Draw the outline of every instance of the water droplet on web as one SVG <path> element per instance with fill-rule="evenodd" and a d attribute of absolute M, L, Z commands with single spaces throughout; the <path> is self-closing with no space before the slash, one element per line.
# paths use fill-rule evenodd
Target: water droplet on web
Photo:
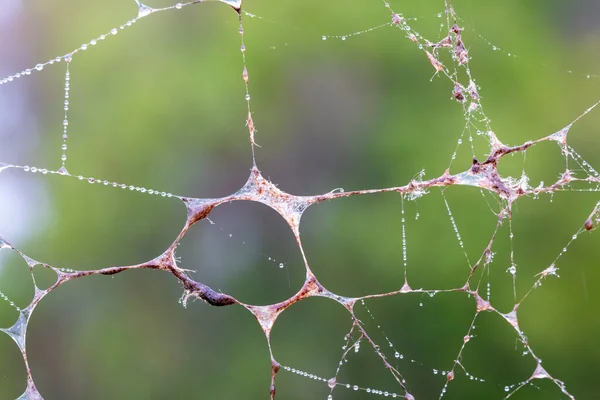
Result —
<path fill-rule="evenodd" d="M 333 400 L 333 396 L 330 394 L 329 396 L 328 394 L 327 400 Z"/>
<path fill-rule="evenodd" d="M 284 268 L 284 263 L 280 263 L 279 266 L 279 268 Z"/>
<path fill-rule="evenodd" d="M 137 0 L 136 1 L 136 2 L 138 5 L 138 14 L 137 18 L 141 18 L 146 16 L 150 14 L 155 11 L 154 9 L 150 7 L 145 5 Z"/>
<path fill-rule="evenodd" d="M 322 37 L 322 40 L 326 40 L 327 38 L 324 34 Z"/>
<path fill-rule="evenodd" d="M 336 383 L 336 379 L 335 377 L 330 379 L 329 379 L 327 383 L 329 387 L 329 388 L 333 389 L 336 385 L 337 381 Z"/>
<path fill-rule="evenodd" d="M 245 85 L 248 85 L 249 75 L 248 77 L 248 72 L 246 66 L 244 66 L 243 70 L 242 75 Z"/>
<path fill-rule="evenodd" d="M 43 64 L 37 64 L 35 67 L 35 69 L 39 71 L 43 70 L 44 67 Z"/>
<path fill-rule="evenodd" d="M 177 3 L 175 6 L 176 9 L 181 9 L 183 8 L 183 4 L 181 3 Z"/>
<path fill-rule="evenodd" d="M 115 35 L 119 32 L 118 31 L 116 28 L 112 28 L 114 29 L 111 29 L 110 33 L 113 35 Z"/>
<path fill-rule="evenodd" d="M 347 40 L 346 39 L 346 36 L 342 36 L 341 39 L 343 41 Z"/>
<path fill-rule="evenodd" d="M 356 391 L 360 388 L 356 385 L 354 385 L 353 388 L 354 391 Z"/>
<path fill-rule="evenodd" d="M 72 53 L 68 53 L 70 54 L 65 55 L 63 58 L 66 63 L 70 63 L 72 60 Z"/>
<path fill-rule="evenodd" d="M 242 5 L 242 1 L 240 0 L 216 0 L 218 1 L 226 4 L 232 7 L 236 10 L 240 10 Z"/>

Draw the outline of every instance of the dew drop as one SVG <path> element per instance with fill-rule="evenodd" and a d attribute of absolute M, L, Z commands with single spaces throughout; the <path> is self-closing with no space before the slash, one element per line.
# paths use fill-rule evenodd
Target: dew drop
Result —
<path fill-rule="evenodd" d="M 138 14 L 138 18 L 141 18 L 146 16 L 154 12 L 154 9 L 143 4 L 138 2 L 139 7 Z"/>
<path fill-rule="evenodd" d="M 35 69 L 39 71 L 43 70 L 44 67 L 43 64 L 37 64 L 35 67 Z"/>
<path fill-rule="evenodd" d="M 284 263 L 280 263 L 279 266 L 279 268 L 284 268 Z"/>
<path fill-rule="evenodd" d="M 240 0 L 218 0 L 221 2 L 226 4 L 230 6 L 236 10 L 238 10 L 240 9 L 242 5 L 242 1 Z"/>

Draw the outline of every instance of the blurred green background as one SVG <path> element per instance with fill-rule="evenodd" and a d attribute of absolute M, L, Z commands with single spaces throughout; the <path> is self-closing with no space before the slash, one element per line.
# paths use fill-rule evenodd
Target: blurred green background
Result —
<path fill-rule="evenodd" d="M 299 195 L 403 185 L 424 169 L 426 179 L 438 176 L 447 168 L 465 123 L 460 105 L 451 99 L 452 83 L 435 74 L 425 55 L 397 29 L 386 27 L 342 40 L 324 36 L 346 35 L 390 22 L 390 14 L 381 1 L 295 1 L 247 0 L 244 24 L 253 118 L 257 128 L 257 163 L 265 176 L 284 190 Z M 71 67 L 68 172 L 194 197 L 221 197 L 237 191 L 247 179 L 251 164 L 237 14 L 223 3 L 213 2 L 152 15 L 74 57 Z M 31 317 L 26 346 L 36 385 L 46 399 L 268 399 L 270 366 L 265 338 L 252 315 L 240 307 L 217 309 L 196 301 L 184 308 L 177 302 L 183 291 L 173 276 L 154 271 L 131 271 L 112 277 L 96 276 L 67 283 L 44 299 Z M 558 131 L 599 99 L 599 79 L 585 77 L 598 72 L 599 7 L 593 2 L 494 1 L 454 1 L 486 112 L 499 139 L 511 146 Z M 164 252 L 185 223 L 185 207 L 178 201 L 63 178 L 7 170 L 0 173 L 1 198 L 16 198 L 20 213 L 5 207 L 0 233 L 31 258 L 62 268 L 90 269 L 143 262 Z M 296 292 L 305 278 L 301 254 L 288 227 L 279 215 L 257 202 L 222 205 L 188 233 L 177 250 L 183 268 L 195 270 L 194 278 L 250 304 L 266 304 L 284 300 Z M 557 262 L 560 278 L 548 278 L 519 308 L 519 323 L 546 369 L 578 399 L 600 399 L 600 316 L 597 232 L 583 234 Z M 301 235 L 310 266 L 324 286 L 343 296 L 356 296 L 398 289 L 403 285 L 401 198 L 393 193 L 337 200 L 311 207 L 302 218 Z M 358 316 L 404 377 L 415 399 L 437 399 L 446 380 L 440 372 L 451 368 L 475 313 L 474 301 L 459 293 L 428 295 L 413 294 L 372 300 L 357 309 Z M 32 1 L 19 5 L 4 23 L 1 53 L 3 77 L 67 52 L 136 16 L 135 1 Z M 52 169 L 60 168 L 64 62 L 0 87 L 5 102 L 20 102 L 21 112 L 3 115 L 16 121 L 0 135 L 0 161 Z M 522 297 L 580 228 L 598 200 L 597 193 L 571 191 L 517 202 L 513 222 L 517 296 Z M 335 302 L 312 298 L 296 304 L 279 316 L 272 333 L 273 351 L 279 363 L 329 379 L 335 374 L 351 324 L 350 315 Z M 460 362 L 468 373 L 458 369 L 444 399 L 504 398 L 506 389 L 530 377 L 536 367 L 507 323 L 496 314 L 481 314 Z M 438 189 L 405 205 L 409 283 L 413 288 L 442 289 L 464 285 L 469 270 Z M 472 263 L 488 243 L 497 220 L 487 203 L 497 210 L 496 199 L 470 187 L 451 187 L 445 193 Z M 565 164 L 555 143 L 544 143 L 502 162 L 501 173 L 518 177 L 524 167 L 534 186 L 557 179 Z M 403 392 L 365 342 L 341 369 L 337 381 L 399 393 Z M 494 244 L 495 257 L 483 283 L 490 281 L 491 303 L 504 313 L 514 305 L 508 224 L 506 220 Z M 0 289 L 23 308 L 31 299 L 33 288 L 26 264 L 15 252 L 0 251 Z M 25 373 L 19 350 L 6 335 L 0 337 L 0 399 L 17 398 L 25 388 Z M 443 11 L 443 1 L 389 2 L 396 12 L 418 19 L 410 24 L 431 41 L 444 37 L 437 14 Z M 571 128 L 569 142 L 591 165 L 600 165 L 599 111 L 593 111 Z M 325 399 L 330 392 L 326 384 L 282 371 L 277 380 L 278 399 Z M 511 397 L 517 399 L 565 398 L 553 382 L 537 380 Z M 455 174 L 471 166 L 472 150 L 463 144 L 450 170 Z M 376 396 L 337 387 L 333 399 L 362 399 Z M 0 309 L 1 326 L 11 326 L 17 313 L 2 301 Z M 483 140 L 475 138 L 476 153 L 482 158 L 487 148 Z M 33 271 L 43 283 L 53 281 L 44 270 Z M 164 0 L 147 1 L 156 8 L 173 4 Z"/>

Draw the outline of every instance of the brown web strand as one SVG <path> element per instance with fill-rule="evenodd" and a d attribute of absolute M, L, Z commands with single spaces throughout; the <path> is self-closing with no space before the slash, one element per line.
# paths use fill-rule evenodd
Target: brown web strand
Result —
<path fill-rule="evenodd" d="M 591 111 L 598 103 L 594 104 L 566 127 L 553 134 L 514 146 L 508 146 L 502 143 L 490 128 L 485 132 L 490 144 L 489 154 L 481 161 L 474 157 L 470 168 L 460 173 L 451 174 L 449 169 L 429 180 L 413 179 L 403 186 L 342 192 L 332 192 L 311 196 L 298 196 L 285 192 L 263 177 L 254 159 L 255 136 L 256 130 L 250 105 L 249 76 L 246 62 L 241 3 L 223 1 L 233 7 L 239 17 L 243 66 L 242 77 L 246 92 L 247 111 L 246 122 L 253 156 L 249 179 L 238 191 L 226 197 L 209 199 L 177 196 L 186 205 L 187 217 L 184 227 L 169 247 L 158 257 L 140 264 L 81 271 L 65 270 L 33 260 L 0 236 L 0 248 L 15 251 L 26 261 L 33 278 L 33 266 L 40 265 L 57 273 L 57 280 L 48 288 L 42 291 L 34 282 L 35 290 L 34 298 L 26 308 L 22 309 L 15 325 L 1 331 L 9 335 L 18 345 L 24 360 L 27 376 L 27 387 L 21 398 L 31 400 L 43 398 L 35 386 L 26 355 L 25 336 L 29 320 L 37 304 L 49 293 L 67 282 L 93 275 L 113 275 L 125 271 L 140 269 L 153 269 L 168 272 L 180 282 L 183 288 L 182 304 L 186 305 L 190 299 L 197 298 L 212 306 L 218 307 L 239 305 L 254 315 L 266 337 L 271 361 L 270 399 L 276 397 L 276 376 L 282 367 L 271 348 L 270 333 L 279 315 L 294 304 L 311 297 L 327 298 L 344 306 L 350 315 L 352 322 L 342 359 L 361 342 L 368 343 L 398 384 L 403 394 L 389 393 L 393 397 L 401 396 L 409 400 L 414 399 L 401 373 L 393 366 L 355 314 L 355 306 L 365 300 L 414 293 L 463 293 L 472 298 L 475 314 L 465 334 L 440 395 L 442 397 L 456 377 L 457 366 L 464 370 L 461 360 L 463 352 L 470 341 L 475 322 L 481 313 L 490 312 L 498 315 L 514 329 L 520 341 L 537 364 L 530 377 L 512 388 L 507 398 L 535 379 L 549 379 L 569 398 L 574 399 L 563 382 L 552 376 L 541 365 L 541 358 L 536 355 L 519 325 L 518 318 L 518 307 L 547 276 L 556 275 L 557 269 L 554 263 L 541 272 L 536 282 L 520 300 L 515 302 L 511 312 L 502 313 L 480 294 L 481 279 L 475 280 L 476 271 L 489 269 L 492 251 L 499 229 L 507 218 L 511 222 L 513 206 L 520 198 L 566 190 L 571 183 L 577 181 L 600 184 L 600 179 L 592 168 L 584 170 L 590 174 L 583 178 L 576 177 L 569 167 L 568 160 L 572 159 L 579 163 L 580 157 L 567 145 L 567 134 L 572 124 Z M 463 286 L 449 289 L 412 289 L 405 265 L 403 286 L 393 291 L 350 298 L 334 293 L 322 285 L 310 267 L 300 238 L 300 221 L 305 210 L 314 204 L 354 196 L 393 192 L 410 199 L 421 197 L 437 186 L 443 190 L 451 186 L 472 186 L 493 194 L 501 200 L 503 207 L 497 215 L 497 223 L 487 245 L 475 263 L 470 265 Z M 306 274 L 304 282 L 296 294 L 278 303 L 260 306 L 242 303 L 229 294 L 219 292 L 202 283 L 191 278 L 186 271 L 178 266 L 175 253 L 177 247 L 190 228 L 196 223 L 207 218 L 214 208 L 233 201 L 254 201 L 270 207 L 285 220 L 293 233 L 302 255 Z M 430 42 L 423 38 L 407 24 L 407 20 L 384 3 L 392 14 L 392 24 L 401 28 L 412 42 L 420 45 L 436 74 L 444 75 L 453 83 L 452 98 L 462 105 L 468 127 L 475 113 L 484 116 L 478 91 L 468 67 L 469 54 L 461 36 L 452 5 L 445 3 L 448 33 L 441 41 Z M 531 147 L 547 141 L 556 141 L 566 161 L 566 169 L 558 179 L 549 185 L 532 188 L 525 181 L 502 177 L 498 171 L 498 165 L 508 154 L 523 153 Z M 590 214 L 580 231 L 595 229 L 600 221 L 600 201 Z M 439 51 L 446 49 L 451 53 L 455 69 L 448 69 L 440 60 Z M 12 168 L 34 173 L 31 167 L 0 163 L 0 170 Z M 157 10 L 138 3 L 145 16 L 153 12 L 182 7 L 175 6 Z M 469 80 L 468 84 L 459 83 L 458 67 L 463 67 Z M 326 381 L 331 390 L 340 385 L 337 381 L 339 365 L 334 377 Z M 46 170 L 45 172 L 75 178 L 65 170 Z M 350 337 L 355 333 L 360 337 L 349 347 Z M 193 1 L 182 6 L 199 3 L 203 1 Z"/>

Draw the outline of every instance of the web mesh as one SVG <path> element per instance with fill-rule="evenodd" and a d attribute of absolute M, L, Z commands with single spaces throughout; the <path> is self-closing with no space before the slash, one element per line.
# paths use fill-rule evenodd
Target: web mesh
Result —
<path fill-rule="evenodd" d="M 0 79 L 3 116 L 0 134 L 0 241 L 1 393 L 3 398 L 163 398 L 167 397 L 276 398 L 594 398 L 600 391 L 594 379 L 599 354 L 595 261 L 597 250 L 590 238 L 600 222 L 600 176 L 594 168 L 594 99 L 592 74 L 565 71 L 543 48 L 531 49 L 524 39 L 528 13 L 513 18 L 514 27 L 490 22 L 489 9 L 437 1 L 427 5 L 379 2 L 315 4 L 221 1 L 150 5 L 137 2 L 138 15 L 110 29 L 97 25 L 131 12 L 131 6 L 69 5 L 54 32 L 33 54 L 37 58 L 76 39 L 68 36 L 75 23 L 87 23 L 75 31 L 93 38 L 71 51 Z M 19 37 L 2 69 L 29 63 L 22 26 L 41 26 L 33 33 L 43 36 L 45 4 L 29 14 L 7 7 L 5 37 Z M 502 36 L 529 57 L 519 56 L 487 39 Z M 555 50 L 545 38 L 534 43 Z M 515 10 L 509 4 L 494 17 Z"/>

